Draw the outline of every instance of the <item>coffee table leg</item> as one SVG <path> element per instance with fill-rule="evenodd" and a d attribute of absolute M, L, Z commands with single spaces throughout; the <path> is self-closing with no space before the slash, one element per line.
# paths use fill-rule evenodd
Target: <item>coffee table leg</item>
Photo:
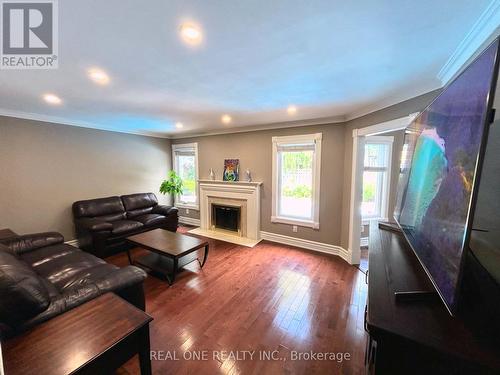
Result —
<path fill-rule="evenodd" d="M 130 266 L 131 265 L 133 265 L 133 262 L 131 256 L 130 251 L 131 250 L 127 249 L 127 254 Z"/>
<path fill-rule="evenodd" d="M 168 280 L 169 285 L 171 285 L 174 283 L 178 269 L 178 260 L 179 259 L 175 258 L 173 260 L 173 270 L 171 274 L 166 274 L 167 282 Z"/>
<path fill-rule="evenodd" d="M 149 324 L 142 328 L 140 348 L 139 355 L 140 371 L 141 375 L 151 375 L 152 373 L 151 367 L 150 350 Z"/>
<path fill-rule="evenodd" d="M 205 251 L 204 255 L 203 262 L 200 263 L 199 258 L 198 261 L 202 269 L 207 259 L 209 250 L 209 245 L 206 245 L 205 247 Z"/>

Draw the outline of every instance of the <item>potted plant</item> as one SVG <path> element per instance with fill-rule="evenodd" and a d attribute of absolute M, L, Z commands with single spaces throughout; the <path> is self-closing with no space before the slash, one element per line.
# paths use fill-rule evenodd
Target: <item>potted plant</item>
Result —
<path fill-rule="evenodd" d="M 159 191 L 164 195 L 169 194 L 173 195 L 175 201 L 175 196 L 177 196 L 181 194 L 183 190 L 183 184 L 182 180 L 177 173 L 173 170 L 171 171 L 170 171 L 168 175 L 168 179 L 164 180 L 161 184 Z"/>

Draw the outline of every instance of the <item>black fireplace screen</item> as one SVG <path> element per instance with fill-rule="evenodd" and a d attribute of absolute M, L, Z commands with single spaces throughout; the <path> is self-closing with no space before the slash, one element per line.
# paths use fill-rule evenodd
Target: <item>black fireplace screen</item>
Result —
<path fill-rule="evenodd" d="M 235 207 L 227 206 L 212 204 L 212 225 L 216 228 L 228 230 L 238 232 L 240 228 L 240 207 Z"/>

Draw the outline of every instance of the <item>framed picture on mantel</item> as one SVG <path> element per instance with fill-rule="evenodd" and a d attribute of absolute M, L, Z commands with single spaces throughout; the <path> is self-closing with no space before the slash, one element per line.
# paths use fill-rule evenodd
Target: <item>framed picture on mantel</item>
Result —
<path fill-rule="evenodd" d="M 239 159 L 224 159 L 224 164 L 223 181 L 238 181 L 239 179 Z"/>

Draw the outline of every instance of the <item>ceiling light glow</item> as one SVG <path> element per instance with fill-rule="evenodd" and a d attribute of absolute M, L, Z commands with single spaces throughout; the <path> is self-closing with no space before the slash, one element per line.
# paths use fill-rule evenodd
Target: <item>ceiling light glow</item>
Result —
<path fill-rule="evenodd" d="M 98 84 L 102 85 L 106 85 L 109 83 L 110 79 L 107 73 L 100 69 L 96 68 L 92 68 L 88 70 L 88 75 L 91 80 Z"/>
<path fill-rule="evenodd" d="M 289 115 L 292 115 L 296 114 L 297 110 L 296 106 L 292 105 L 290 105 L 289 107 L 288 105 L 287 111 Z"/>
<path fill-rule="evenodd" d="M 192 45 L 196 45 L 200 43 L 202 39 L 202 32 L 200 27 L 192 23 L 184 23 L 179 28 L 182 39 L 188 44 Z"/>
<path fill-rule="evenodd" d="M 231 123 L 232 119 L 229 115 L 226 114 L 221 117 L 221 119 L 222 123 L 227 124 Z"/>
<path fill-rule="evenodd" d="M 179 129 L 183 128 L 183 124 L 179 122 L 178 121 L 175 125 L 177 129 Z"/>
<path fill-rule="evenodd" d="M 58 105 L 62 103 L 62 99 L 57 96 L 53 94 L 48 93 L 43 95 L 43 99 L 48 103 L 52 105 Z"/>

